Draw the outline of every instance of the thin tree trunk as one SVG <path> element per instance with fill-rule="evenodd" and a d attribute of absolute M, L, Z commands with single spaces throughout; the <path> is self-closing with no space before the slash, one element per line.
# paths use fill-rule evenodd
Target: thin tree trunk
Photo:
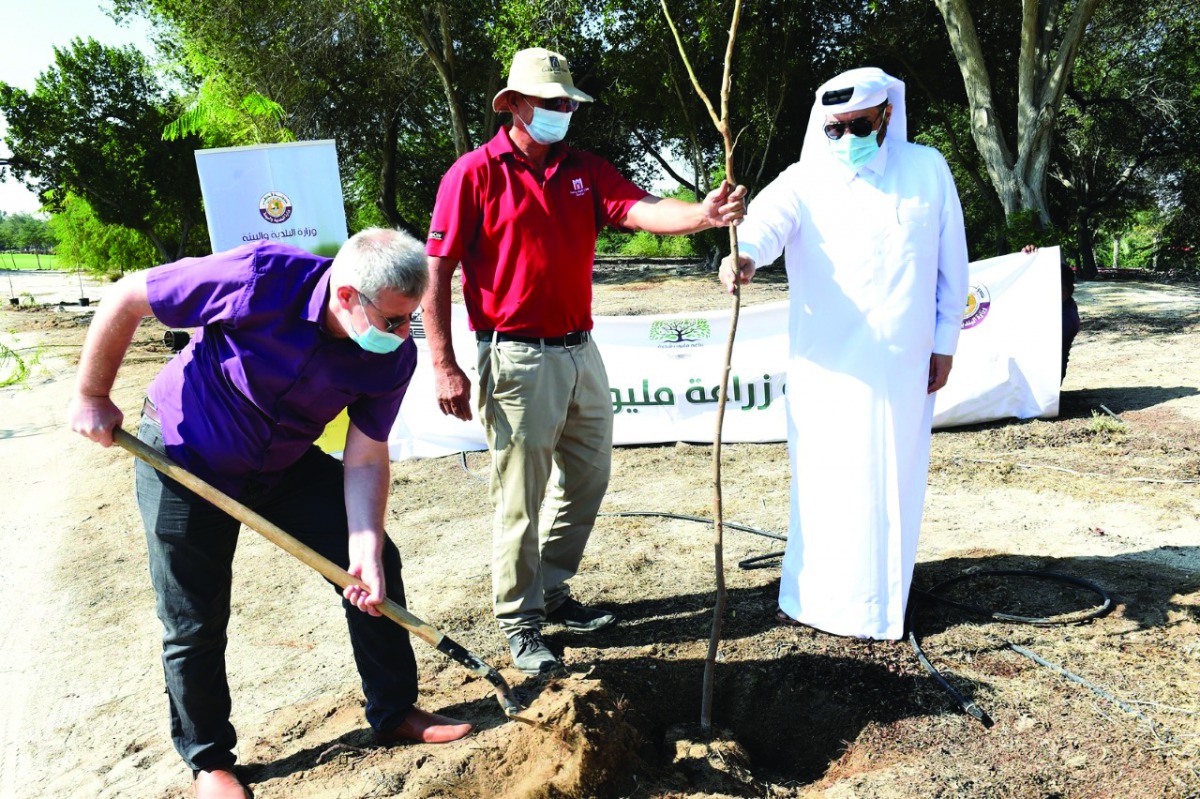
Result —
<path fill-rule="evenodd" d="M 393 108 L 388 117 L 381 147 L 380 184 L 379 194 L 375 204 L 390 226 L 398 227 L 400 222 L 397 204 L 396 158 L 400 112 L 398 108 Z"/>
<path fill-rule="evenodd" d="M 720 385 L 713 450 L 714 551 L 716 594 L 713 621 L 703 678 L 700 728 L 703 735 L 712 735 L 712 701 L 716 659 L 718 654 L 727 597 L 724 572 L 723 547 L 723 504 L 721 478 L 722 427 L 728 394 L 728 385 L 740 307 L 740 290 L 735 279 L 730 324 Z M 698 81 L 666 5 L 666 0 L 659 0 L 694 88 L 704 103 L 717 130 L 722 135 L 725 157 L 725 181 L 734 186 L 733 153 L 734 142 L 729 119 L 729 98 L 731 85 L 732 59 L 741 11 L 741 0 L 735 0 L 723 70 L 719 116 Z M 736 269 L 739 257 L 737 228 L 729 226 L 731 257 Z"/>
<path fill-rule="evenodd" d="M 1082 279 L 1093 280 L 1099 275 L 1095 257 L 1094 242 L 1094 232 L 1091 228 L 1090 218 L 1085 214 L 1078 214 L 1076 221 L 1076 237 L 1079 259 L 1079 275 Z"/>
<path fill-rule="evenodd" d="M 466 123 L 466 116 L 461 96 L 458 90 L 454 69 L 453 44 L 448 13 L 443 2 L 438 2 L 436 8 L 439 28 L 443 44 L 442 48 L 437 47 L 431 32 L 422 21 L 415 21 L 409 29 L 434 67 L 439 77 L 447 103 L 457 154 L 461 156 L 473 148 Z"/>
<path fill-rule="evenodd" d="M 153 229 L 147 227 L 139 229 L 151 242 L 155 247 L 162 259 L 163 264 L 172 262 L 172 259 L 164 241 L 155 233 Z"/>

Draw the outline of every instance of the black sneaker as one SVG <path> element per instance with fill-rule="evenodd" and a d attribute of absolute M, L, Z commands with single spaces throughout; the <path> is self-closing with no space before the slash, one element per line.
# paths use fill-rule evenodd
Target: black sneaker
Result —
<path fill-rule="evenodd" d="M 560 623 L 570 630 L 578 632 L 595 632 L 617 624 L 617 617 L 611 612 L 596 608 L 588 608 L 572 598 L 568 597 L 559 607 L 547 614 L 547 621 Z"/>
<path fill-rule="evenodd" d="M 563 666 L 548 647 L 539 630 L 535 629 L 520 629 L 509 636 L 509 644 L 514 664 L 522 673 L 534 676 L 552 673 L 561 670 Z"/>

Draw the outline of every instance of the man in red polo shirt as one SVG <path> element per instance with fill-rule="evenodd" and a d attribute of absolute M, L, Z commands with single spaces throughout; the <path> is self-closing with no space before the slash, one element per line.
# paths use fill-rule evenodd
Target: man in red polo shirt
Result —
<path fill-rule="evenodd" d="M 493 586 L 495 615 L 508 638 L 515 665 L 526 674 L 546 674 L 562 667 L 539 633 L 546 620 L 580 633 L 600 630 L 617 622 L 614 614 L 573 600 L 566 581 L 576 573 L 610 477 L 613 414 L 606 371 L 591 334 L 592 269 L 597 235 L 606 225 L 629 231 L 645 230 L 657 234 L 685 234 L 737 223 L 744 214 L 744 187 L 722 186 L 697 203 L 655 197 L 624 178 L 604 159 L 562 145 L 574 109 L 593 98 L 575 87 L 566 58 L 540 47 L 515 54 L 507 84 L 493 99 L 494 111 L 512 113 L 512 123 L 484 146 L 459 158 L 441 181 L 426 248 L 432 281 L 423 302 L 425 328 L 435 372 L 437 397 L 443 413 L 470 420 L 470 380 L 456 362 L 450 336 L 451 282 L 456 267 L 461 264 L 464 300 L 478 343 L 479 409 L 492 455 L 490 491 L 496 510 L 493 527 Z"/>

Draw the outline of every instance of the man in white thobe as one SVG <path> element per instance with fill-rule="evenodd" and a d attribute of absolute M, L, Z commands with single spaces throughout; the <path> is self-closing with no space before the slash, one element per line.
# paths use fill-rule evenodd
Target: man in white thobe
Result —
<path fill-rule="evenodd" d="M 740 259 L 736 276 L 730 257 L 721 266 L 721 280 L 731 292 L 735 281 L 749 283 L 757 264 L 769 264 L 785 252 L 790 300 L 787 418 L 792 479 L 789 536 L 783 563 L 779 603 L 782 621 L 793 620 L 834 634 L 879 639 L 902 639 L 926 488 L 934 393 L 946 383 L 958 338 L 968 285 L 968 260 L 961 206 L 950 171 L 937 150 L 908 142 L 903 82 L 873 67 L 845 72 L 818 88 L 800 159 L 760 192 L 739 229 Z"/>

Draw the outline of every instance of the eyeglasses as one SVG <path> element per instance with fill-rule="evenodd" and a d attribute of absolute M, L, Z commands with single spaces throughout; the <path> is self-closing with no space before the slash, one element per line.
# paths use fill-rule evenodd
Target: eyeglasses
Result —
<path fill-rule="evenodd" d="M 384 316 L 378 305 L 369 297 L 358 291 L 358 296 L 377 311 L 383 319 L 385 324 L 384 328 L 384 332 L 391 333 L 401 327 L 410 323 L 411 319 L 411 314 L 406 314 L 391 318 Z"/>
<path fill-rule="evenodd" d="M 840 140 L 847 130 L 854 136 L 860 138 L 865 137 L 876 131 L 876 124 L 883 118 L 883 111 L 886 107 L 886 102 L 875 108 L 879 111 L 879 116 L 874 122 L 867 116 L 856 117 L 846 122 L 834 122 L 825 124 L 823 129 L 826 136 L 832 140 Z"/>
<path fill-rule="evenodd" d="M 531 104 L 540 103 L 541 107 L 550 110 L 568 113 L 572 113 L 576 111 L 580 104 L 579 102 L 568 98 L 543 98 L 527 96 L 525 97 Z"/>

